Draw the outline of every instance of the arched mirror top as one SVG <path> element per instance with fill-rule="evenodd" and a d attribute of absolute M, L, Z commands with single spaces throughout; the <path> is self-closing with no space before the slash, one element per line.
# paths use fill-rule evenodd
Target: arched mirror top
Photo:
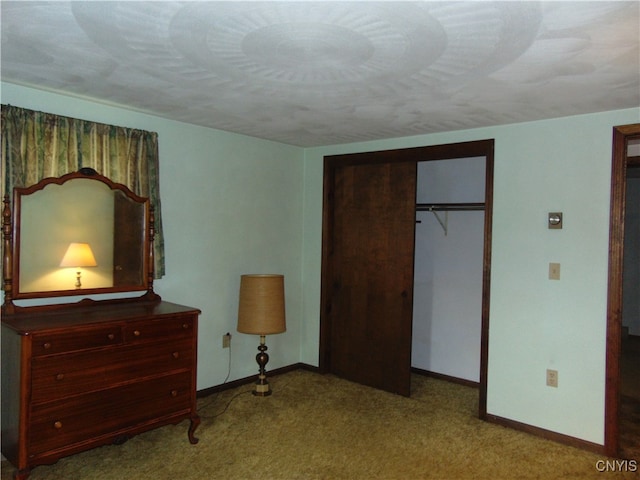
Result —
<path fill-rule="evenodd" d="M 4 312 L 11 313 L 15 310 L 14 300 L 127 292 L 146 291 L 145 297 L 157 298 L 153 291 L 153 215 L 148 198 L 138 196 L 124 185 L 114 182 L 89 167 L 60 177 L 44 179 L 31 186 L 14 188 L 12 209 L 7 195 L 4 200 L 3 220 L 4 248 Z"/>

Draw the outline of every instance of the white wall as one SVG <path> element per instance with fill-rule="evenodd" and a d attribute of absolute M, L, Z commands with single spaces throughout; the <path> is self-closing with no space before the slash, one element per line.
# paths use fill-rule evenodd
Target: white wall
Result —
<path fill-rule="evenodd" d="M 299 336 L 302 307 L 300 274 L 301 270 L 303 149 L 200 127 L 29 88 L 2 83 L 1 103 L 99 122 L 159 132 L 160 185 L 166 253 L 166 277 L 155 282 L 155 289 L 165 300 L 201 308 L 198 362 L 198 388 L 203 389 L 222 383 L 227 375 L 229 351 L 222 348 L 222 334 L 232 332 L 231 380 L 255 374 L 258 368 L 255 359 L 259 338 L 236 332 L 239 279 L 242 273 L 285 273 L 287 333 L 267 338 L 270 358 L 268 369 L 294 364 L 299 361 Z"/>
<path fill-rule="evenodd" d="M 268 339 L 271 369 L 300 361 L 318 365 L 322 208 L 322 172 L 324 155 L 431 145 L 495 138 L 495 161 L 488 392 L 488 413 L 601 444 L 604 436 L 604 382 L 610 178 L 612 126 L 640 122 L 640 108 L 529 123 L 304 150 L 284 145 L 180 123 L 122 109 L 2 83 L 1 102 L 96 121 L 159 132 L 162 207 L 166 238 L 167 276 L 155 284 L 164 299 L 202 308 L 199 350 L 199 389 L 218 384 L 226 377 L 228 351 L 221 348 L 221 335 L 232 331 L 232 380 L 256 373 L 254 358 L 258 339 L 235 332 L 238 279 L 241 273 L 277 271 L 286 275 L 288 332 Z M 546 213 L 564 211 L 564 230 L 547 230 Z M 545 369 L 559 370 L 559 388 L 545 387 Z M 561 281 L 547 279 L 549 261 L 562 263 Z"/>
<path fill-rule="evenodd" d="M 640 108 L 625 110 L 503 126 L 354 144 L 308 149 L 305 153 L 304 262 L 304 315 L 301 358 L 306 362 L 317 362 L 320 289 L 322 186 L 323 156 L 328 155 L 460 142 L 495 138 L 494 205 L 491 274 L 488 392 L 488 413 L 600 444 L 604 442 L 605 348 L 612 126 L 640 122 Z M 551 211 L 564 211 L 564 230 L 547 230 L 547 214 Z M 559 388 L 545 386 L 546 368 L 559 370 Z M 548 262 L 561 262 L 561 281 L 548 280 Z"/>
<path fill-rule="evenodd" d="M 479 382 L 482 309 L 482 288 L 484 225 L 484 211 L 464 211 L 436 212 L 447 226 L 446 233 L 433 212 L 422 211 L 417 213 L 415 254 L 412 350 L 412 367 L 476 382 Z M 418 162 L 417 203 L 459 203 L 484 202 L 485 178 L 485 157 L 436 161 Z"/>

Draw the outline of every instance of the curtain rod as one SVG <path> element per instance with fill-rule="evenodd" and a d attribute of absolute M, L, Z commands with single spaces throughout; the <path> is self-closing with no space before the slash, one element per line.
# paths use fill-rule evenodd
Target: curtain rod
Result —
<path fill-rule="evenodd" d="M 417 203 L 416 206 L 416 211 L 467 211 L 484 210 L 486 204 L 482 203 Z"/>

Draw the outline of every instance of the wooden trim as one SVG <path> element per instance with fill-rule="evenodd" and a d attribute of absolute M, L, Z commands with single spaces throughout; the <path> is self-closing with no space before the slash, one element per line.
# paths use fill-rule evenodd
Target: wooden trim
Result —
<path fill-rule="evenodd" d="M 327 373 L 330 369 L 330 311 L 329 292 L 331 287 L 328 283 L 331 277 L 330 267 L 332 229 L 333 221 L 334 171 L 339 166 L 378 163 L 417 162 L 476 157 L 485 157 L 485 206 L 482 311 L 479 400 L 479 418 L 484 419 L 487 413 L 487 381 L 489 334 L 489 311 L 493 200 L 494 154 L 495 139 L 487 139 L 474 141 L 399 149 L 328 156 L 324 158 L 322 236 L 321 293 L 320 316 L 319 373 Z"/>
<path fill-rule="evenodd" d="M 330 350 L 331 326 L 328 320 L 330 316 L 330 294 L 331 288 L 328 281 L 334 276 L 331 270 L 332 243 L 334 219 L 333 210 L 333 205 L 335 193 L 335 167 L 330 157 L 325 157 L 324 162 L 323 189 L 323 196 L 321 264 L 321 287 L 320 310 L 319 353 L 319 371 L 324 374 L 330 372 L 331 359 Z"/>
<path fill-rule="evenodd" d="M 625 136 L 629 136 L 640 135 L 640 123 L 636 123 L 634 124 L 622 125 L 614 127 L 614 131 L 616 131 Z"/>
<path fill-rule="evenodd" d="M 483 419 L 489 422 L 517 430 L 560 443 L 601 454 L 605 454 L 604 447 L 600 445 L 570 436 L 551 431 L 494 415 L 489 414 Z M 252 383 L 257 380 L 258 374 L 198 391 L 197 396 L 201 398 L 223 391 Z M 427 376 L 474 388 L 478 388 L 480 383 L 412 367 L 412 372 L 416 374 Z M 305 370 L 320 374 L 319 368 L 303 363 L 297 363 L 277 369 L 269 372 L 269 376 L 273 377 L 282 374 L 298 370 Z"/>
<path fill-rule="evenodd" d="M 486 157 L 485 170 L 485 199 L 484 232 L 483 269 L 481 328 L 480 372 L 479 375 L 479 397 L 478 414 L 480 419 L 486 419 L 487 411 L 488 365 L 490 310 L 490 297 L 492 242 L 493 201 L 494 161 L 494 143 L 492 140 L 485 153 Z"/>
<path fill-rule="evenodd" d="M 215 393 L 235 388 L 255 382 L 258 378 L 258 374 L 239 379 L 201 390 L 197 392 L 197 397 L 205 397 Z M 460 378 L 412 367 L 411 371 L 416 374 L 430 377 L 474 388 L 479 388 L 480 383 Z M 298 363 L 276 369 L 268 372 L 268 376 L 272 377 L 298 370 L 304 370 L 316 373 L 322 373 L 319 368 L 305 363 Z"/>
<path fill-rule="evenodd" d="M 492 139 L 473 141 L 398 149 L 334 155 L 325 157 L 325 167 L 333 167 L 336 165 L 351 165 L 381 163 L 410 162 L 457 159 L 461 158 L 478 157 L 486 156 L 489 149 L 493 151 L 494 140 Z"/>
<path fill-rule="evenodd" d="M 481 383 L 457 377 L 447 375 L 413 367 L 411 369 L 412 373 L 437 379 L 469 387 L 475 388 L 479 388 L 480 384 Z"/>
<path fill-rule="evenodd" d="M 626 158 L 624 134 L 614 128 L 613 139 L 609 241 L 608 303 L 606 341 L 605 406 L 605 443 L 604 447 L 607 455 L 614 456 L 618 453 L 619 436 L 618 427 L 619 377 L 619 366 L 621 326 L 622 290 L 622 272 L 624 229 L 625 168 Z"/>
<path fill-rule="evenodd" d="M 627 144 L 629 137 L 640 138 L 640 124 L 613 127 L 610 221 L 609 238 L 608 302 L 607 311 L 606 355 L 605 414 L 605 453 L 610 456 L 617 456 L 619 446 L 619 399 L 620 379 L 619 364 L 621 345 L 621 328 L 622 294 L 624 247 L 624 226 L 627 156 Z"/>
<path fill-rule="evenodd" d="M 232 389 L 245 385 L 253 383 L 258 379 L 258 374 L 256 374 L 251 376 L 242 378 L 198 391 L 196 396 L 199 398 L 206 397 L 213 394 Z M 268 371 L 268 377 L 272 377 L 297 370 L 305 370 L 317 373 L 320 373 L 318 368 L 304 363 L 298 363 Z"/>
<path fill-rule="evenodd" d="M 517 430 L 563 444 L 600 454 L 606 454 L 604 447 L 601 445 L 577 438 L 530 425 L 490 414 L 485 417 L 488 422 Z"/>

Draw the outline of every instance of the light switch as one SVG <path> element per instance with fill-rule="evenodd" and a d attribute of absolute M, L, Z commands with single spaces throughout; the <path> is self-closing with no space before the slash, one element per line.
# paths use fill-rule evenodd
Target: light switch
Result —
<path fill-rule="evenodd" d="M 549 263 L 549 279 L 554 280 L 560 280 L 560 263 Z"/>

